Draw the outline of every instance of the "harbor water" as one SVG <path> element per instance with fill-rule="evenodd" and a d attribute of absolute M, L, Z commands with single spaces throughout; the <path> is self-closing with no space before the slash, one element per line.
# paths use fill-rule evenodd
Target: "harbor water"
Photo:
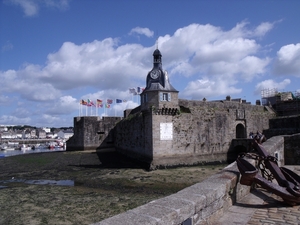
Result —
<path fill-rule="evenodd" d="M 65 151 L 63 147 L 61 148 L 56 148 L 52 149 L 46 148 L 39 148 L 32 150 L 33 149 L 27 150 L 4 150 L 0 151 L 0 158 L 2 158 L 12 156 L 25 154 L 29 154 L 45 152 L 63 151 Z"/>

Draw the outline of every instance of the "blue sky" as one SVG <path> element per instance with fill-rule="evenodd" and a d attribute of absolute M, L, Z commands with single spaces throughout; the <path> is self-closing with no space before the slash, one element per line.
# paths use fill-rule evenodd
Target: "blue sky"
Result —
<path fill-rule="evenodd" d="M 273 0 L 190 0 L 186 1 L 178 0 L 111 0 L 2 0 L 0 6 L 0 124 L 60 127 L 65 126 L 73 126 L 73 117 L 81 115 L 99 115 L 122 116 L 124 109 L 133 108 L 139 105 L 139 98 L 129 93 L 129 88 L 145 86 L 147 73 L 152 69 L 153 51 L 158 47 L 162 54 L 163 69 L 168 71 L 171 83 L 179 92 L 179 97 L 183 99 L 206 100 L 223 100 L 228 94 L 233 98 L 242 98 L 254 104 L 257 99 L 261 99 L 261 90 L 274 89 L 281 91 L 300 91 L 299 83 L 300 71 L 300 42 L 299 15 L 300 1 L 296 0 L 285 1 Z M 89 100 L 123 99 L 127 102 L 111 104 L 110 109 L 80 106 L 80 99 Z"/>

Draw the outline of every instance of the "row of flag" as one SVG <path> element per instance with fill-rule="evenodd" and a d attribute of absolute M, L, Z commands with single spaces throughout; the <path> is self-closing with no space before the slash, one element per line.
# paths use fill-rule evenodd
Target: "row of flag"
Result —
<path fill-rule="evenodd" d="M 82 99 L 80 102 L 81 105 L 90 106 L 98 107 L 99 108 L 103 108 L 105 105 L 105 108 L 110 108 L 110 105 L 114 103 L 114 100 L 112 99 L 106 99 L 106 101 L 104 104 L 103 100 L 99 99 L 96 100 L 96 103 L 95 103 L 91 100 L 90 99 L 86 100 Z M 137 95 L 143 92 L 145 88 L 143 87 L 139 87 L 135 88 L 129 88 L 129 93 L 135 95 Z M 118 103 L 127 102 L 127 100 L 117 99 L 115 99 L 115 102 Z"/>
<path fill-rule="evenodd" d="M 96 100 L 96 102 L 95 104 L 92 100 L 88 99 L 87 101 L 82 99 L 80 102 L 81 105 L 90 106 L 88 107 L 92 106 L 100 108 L 103 108 L 105 106 L 105 108 L 110 108 L 110 105 L 113 104 L 114 100 L 112 99 L 107 99 L 105 104 L 104 104 L 103 100 L 99 99 Z M 115 102 L 118 103 L 127 102 L 127 100 L 117 99 L 115 99 Z"/>
<path fill-rule="evenodd" d="M 104 114 L 100 113 L 100 114 L 105 115 L 107 115 L 107 113 L 111 114 L 111 105 L 115 103 L 122 103 L 127 102 L 127 100 L 119 99 L 108 99 L 104 100 L 100 99 L 96 99 L 96 101 L 93 101 L 89 99 L 85 100 L 83 99 L 79 101 L 79 116 L 82 116 L 84 112 L 83 111 L 83 107 L 81 106 L 87 106 L 89 107 L 85 107 L 85 116 L 88 116 L 88 114 L 98 116 L 99 110 L 101 107 L 104 111 Z M 129 93 L 132 94 L 132 101 L 134 101 L 135 96 L 136 96 L 142 93 L 145 89 L 146 88 L 141 87 L 138 87 L 134 88 L 129 88 Z M 115 117 L 117 113 L 115 108 L 115 110 Z M 87 109 L 89 108 L 90 110 Z"/>

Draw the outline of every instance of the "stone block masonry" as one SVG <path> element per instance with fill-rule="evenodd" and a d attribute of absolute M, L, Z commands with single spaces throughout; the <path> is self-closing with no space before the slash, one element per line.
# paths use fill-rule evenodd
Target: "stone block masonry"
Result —
<path fill-rule="evenodd" d="M 275 116 L 263 107 L 265 106 L 245 104 L 239 102 L 225 101 L 214 102 L 196 101 L 192 101 L 179 99 L 179 103 L 180 113 L 162 113 L 164 109 L 156 109 L 150 108 L 130 114 L 116 125 L 114 142 L 116 150 L 121 153 L 139 160 L 143 160 L 150 164 L 150 168 L 197 164 L 211 162 L 228 162 L 228 153 L 232 139 L 239 138 L 246 138 L 250 132 L 262 131 L 269 128 L 269 119 Z"/>
<path fill-rule="evenodd" d="M 94 224 L 95 225 L 164 225 L 183 225 L 187 224 L 194 225 L 208 225 L 212 224 L 225 214 L 229 208 L 229 207 L 242 200 L 250 191 L 250 187 L 239 184 L 240 174 L 235 161 L 234 162 L 219 172 L 205 180 L 182 190 L 176 193 L 166 197 L 152 201 L 136 208 Z M 284 141 L 284 137 L 273 137 L 265 142 L 263 145 L 270 155 L 274 156 L 275 153 L 279 152 L 283 153 Z M 250 162 L 254 164 L 254 160 Z"/>
<path fill-rule="evenodd" d="M 114 128 L 118 122 L 123 118 L 119 117 L 105 117 L 101 118 L 97 116 L 87 116 L 83 117 L 74 117 L 74 134 L 67 142 L 67 146 L 66 150 L 68 151 L 89 150 L 93 150 L 101 148 L 109 147 L 113 147 L 113 142 L 114 138 L 113 133 Z"/>
<path fill-rule="evenodd" d="M 239 173 L 235 162 L 225 168 L 220 172 L 210 177 L 204 181 L 191 186 L 182 190 L 175 194 L 149 202 L 149 203 L 94 224 L 95 225 L 142 225 L 162 225 L 171 224 L 178 225 L 187 223 L 195 225 L 206 224 L 213 224 L 212 222 L 224 214 L 229 207 L 244 196 L 249 193 L 250 189 L 248 186 L 243 186 L 238 183 Z"/>
<path fill-rule="evenodd" d="M 285 160 L 285 164 L 288 165 L 300 165 L 300 134 L 298 133 L 299 134 L 289 135 L 283 135 L 284 139 L 284 145 L 285 153 L 284 151 Z"/>

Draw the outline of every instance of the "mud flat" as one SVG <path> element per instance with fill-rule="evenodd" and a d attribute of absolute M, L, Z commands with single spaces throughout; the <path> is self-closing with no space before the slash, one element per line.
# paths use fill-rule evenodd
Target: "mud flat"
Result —
<path fill-rule="evenodd" d="M 143 166 L 119 155 L 111 149 L 101 151 L 75 152 L 53 152 L 13 156 L 0 159 L 0 224 L 29 224 L 33 225 L 38 224 L 91 224 L 144 204 L 152 200 L 169 195 L 193 184 L 200 182 L 209 176 L 223 169 L 226 165 L 219 165 L 184 167 L 149 171 L 145 170 Z"/>

